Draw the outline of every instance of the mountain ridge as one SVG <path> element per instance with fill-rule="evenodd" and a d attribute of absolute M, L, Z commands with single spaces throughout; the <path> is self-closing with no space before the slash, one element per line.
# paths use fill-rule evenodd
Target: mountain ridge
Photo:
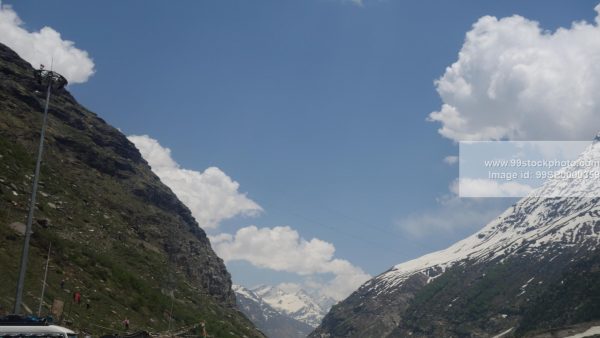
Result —
<path fill-rule="evenodd" d="M 596 197 L 552 197 L 546 198 L 531 196 L 522 199 L 476 233 L 444 249 L 395 266 L 365 283 L 348 298 L 332 308 L 310 337 L 395 337 L 402 336 L 425 337 L 433 336 L 456 337 L 490 337 L 507 331 L 506 336 L 531 334 L 556 327 L 600 319 L 600 309 L 588 301 L 600 297 L 600 292 L 592 292 L 580 287 L 574 302 L 561 298 L 560 294 L 574 294 L 564 291 L 566 281 L 571 280 L 566 271 L 576 271 L 589 282 L 597 280 L 600 261 L 596 248 L 600 240 L 600 199 Z M 534 193 L 545 196 L 583 196 L 600 188 L 599 183 L 593 180 L 573 184 L 563 181 L 555 180 L 548 182 Z M 582 155 L 583 159 L 600 159 L 600 144 L 596 138 Z M 571 316 L 558 315 L 557 309 L 543 300 L 551 296 L 557 303 L 568 304 L 563 311 L 573 311 Z M 583 168 L 574 167 L 560 169 L 576 172 Z M 554 317 L 543 314 L 554 311 Z M 532 318 L 545 318 L 538 322 Z M 583 314 L 578 308 L 587 309 Z"/>
<path fill-rule="evenodd" d="M 175 291 L 173 324 L 183 326 L 198 322 L 198 317 L 206 319 L 209 333 L 225 337 L 243 336 L 264 337 L 235 307 L 235 295 L 231 289 L 231 278 L 223 262 L 213 251 L 204 231 L 197 224 L 189 210 L 153 172 L 134 145 L 118 130 L 79 104 L 65 88 L 53 92 L 50 104 L 39 195 L 35 216 L 29 263 L 24 295 L 25 309 L 37 308 L 38 286 L 48 247 L 52 242 L 51 265 L 42 313 L 47 313 L 53 300 L 58 299 L 65 301 L 64 319 L 71 327 L 96 334 L 106 333 L 105 329 L 118 330 L 124 317 L 129 317 L 133 327 L 154 331 L 165 330 L 171 323 L 168 312 L 171 290 Z M 33 68 L 7 47 L 0 45 L 0 221 L 0 284 L 8 286 L 15 284 L 21 245 L 20 222 L 24 222 L 30 190 L 34 154 L 37 149 L 44 96 L 33 75 Z M 71 304 L 69 294 L 75 290 L 80 291 L 95 315 Z M 14 300 L 12 287 L 0 288 L 0 305 L 7 309 Z"/>

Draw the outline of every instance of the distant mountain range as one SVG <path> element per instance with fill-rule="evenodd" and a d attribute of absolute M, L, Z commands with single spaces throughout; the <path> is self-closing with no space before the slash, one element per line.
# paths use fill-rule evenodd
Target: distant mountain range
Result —
<path fill-rule="evenodd" d="M 445 249 L 395 266 L 364 284 L 346 299 L 333 307 L 310 337 L 522 337 L 565 337 L 600 324 L 600 197 L 543 198 L 530 195 L 511 207 L 475 234 Z M 600 190 L 600 180 L 589 180 L 582 182 L 551 180 L 534 193 L 547 196 L 546 192 L 591 192 Z M 596 161 L 600 160 L 600 137 L 597 137 L 579 159 Z M 586 169 L 573 165 L 562 170 L 576 173 Z"/>
<path fill-rule="evenodd" d="M 267 303 L 252 291 L 243 287 L 235 284 L 233 288 L 236 294 L 238 308 L 262 331 L 270 338 L 304 338 L 315 328 L 307 324 L 299 321 L 275 309 Z"/>
<path fill-rule="evenodd" d="M 318 326 L 321 320 L 335 301 L 330 298 L 311 294 L 301 289 L 290 291 L 286 291 L 279 287 L 263 285 L 250 289 L 238 285 L 234 285 L 238 306 L 242 312 L 270 338 L 305 337 Z"/>
<path fill-rule="evenodd" d="M 281 288 L 272 286 L 262 285 L 251 290 L 268 304 L 277 310 L 297 320 L 307 324 L 313 327 L 317 327 L 329 309 L 335 302 L 333 299 L 326 297 L 321 297 L 317 295 L 313 295 L 301 289 L 293 291 L 285 291 Z"/>

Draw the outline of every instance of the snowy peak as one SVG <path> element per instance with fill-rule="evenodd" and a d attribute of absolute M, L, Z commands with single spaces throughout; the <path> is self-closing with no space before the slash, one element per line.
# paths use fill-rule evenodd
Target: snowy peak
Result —
<path fill-rule="evenodd" d="M 317 299 L 301 289 L 293 290 L 284 290 L 278 287 L 262 285 L 251 290 L 272 307 L 290 316 L 295 319 L 314 327 L 318 326 L 322 318 L 327 312 L 332 304 L 335 303 L 332 299 L 325 297 L 321 297 Z"/>
<path fill-rule="evenodd" d="M 248 289 L 240 285 L 234 285 L 236 284 L 232 285 L 232 290 L 237 294 L 235 295 L 241 296 L 253 301 L 260 303 L 262 301 L 261 300 L 255 293 Z"/>
<path fill-rule="evenodd" d="M 248 314 L 246 310 L 250 311 L 250 304 L 254 307 L 258 307 L 259 311 L 254 310 L 255 313 L 249 316 L 252 320 L 255 314 L 260 314 L 260 316 L 264 317 L 264 321 L 279 315 L 279 312 L 271 307 L 252 291 L 242 286 L 238 285 L 232 285 L 232 290 L 235 292 L 238 305 L 244 312 Z"/>
<path fill-rule="evenodd" d="M 261 298 L 252 291 L 240 285 L 233 285 L 232 288 L 236 295 L 236 302 L 238 307 L 257 327 L 271 338 L 302 338 L 307 336 L 313 329 L 313 327 L 297 320 L 275 309 L 268 304 Z"/>

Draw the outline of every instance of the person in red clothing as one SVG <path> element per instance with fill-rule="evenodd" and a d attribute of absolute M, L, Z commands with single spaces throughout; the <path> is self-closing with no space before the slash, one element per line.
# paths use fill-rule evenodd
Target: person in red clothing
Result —
<path fill-rule="evenodd" d="M 78 291 L 77 290 L 74 294 L 74 302 L 78 304 L 78 306 L 81 302 L 81 293 Z"/>

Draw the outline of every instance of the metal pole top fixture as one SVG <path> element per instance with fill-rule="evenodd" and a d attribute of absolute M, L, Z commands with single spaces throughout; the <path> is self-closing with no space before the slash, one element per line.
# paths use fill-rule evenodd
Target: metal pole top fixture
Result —
<path fill-rule="evenodd" d="M 34 71 L 34 75 L 38 83 L 45 88 L 49 85 L 51 85 L 53 90 L 57 90 L 62 88 L 66 86 L 69 82 L 63 76 L 56 72 L 49 70 L 44 69 L 43 64 L 40 68 Z"/>

